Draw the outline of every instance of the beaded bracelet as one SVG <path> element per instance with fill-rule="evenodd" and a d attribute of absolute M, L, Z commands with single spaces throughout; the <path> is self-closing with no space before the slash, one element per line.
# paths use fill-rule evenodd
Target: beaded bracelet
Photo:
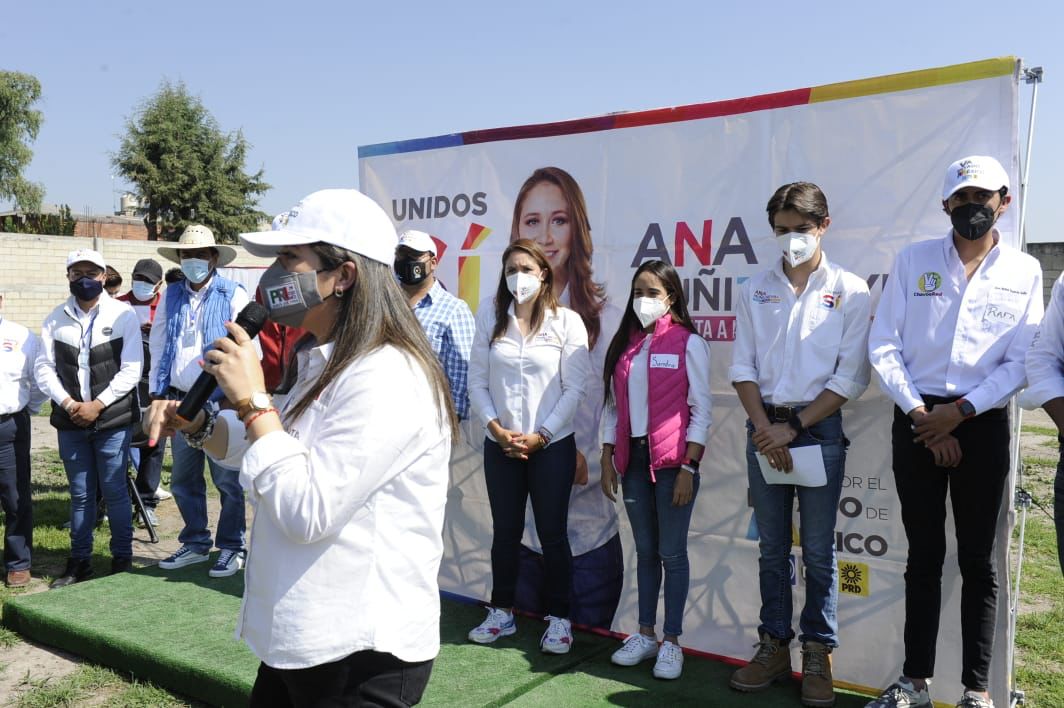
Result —
<path fill-rule="evenodd" d="M 204 424 L 200 429 L 193 433 L 182 433 L 188 446 L 194 449 L 202 449 L 206 441 L 210 438 L 213 433 L 217 419 L 218 411 L 214 410 L 212 411 L 205 411 L 206 417 Z"/>

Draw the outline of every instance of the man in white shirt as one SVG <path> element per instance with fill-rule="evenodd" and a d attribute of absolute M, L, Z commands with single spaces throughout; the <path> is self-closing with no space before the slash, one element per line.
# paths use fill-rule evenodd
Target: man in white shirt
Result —
<path fill-rule="evenodd" d="M 126 478 L 132 425 L 141 420 L 136 389 L 141 373 L 143 357 L 138 317 L 129 306 L 110 297 L 103 289 L 106 265 L 100 253 L 85 248 L 71 252 L 67 260 L 67 275 L 71 297 L 54 309 L 44 321 L 41 334 L 42 344 L 35 366 L 36 383 L 53 402 L 50 422 L 57 430 L 59 449 L 71 490 L 71 554 L 63 574 L 52 582 L 51 588 L 63 587 L 93 576 L 91 560 L 96 515 L 96 490 L 99 486 L 105 501 L 111 534 L 112 574 L 130 569 L 132 558 L 132 530 L 131 507 Z"/>
<path fill-rule="evenodd" d="M 941 199 L 954 228 L 943 238 L 913 243 L 898 254 L 874 319 L 869 342 L 870 359 L 886 392 L 896 403 L 893 430 L 893 469 L 909 548 L 906 572 L 905 660 L 902 677 L 868 706 L 876 708 L 931 705 L 928 687 L 934 669 L 940 610 L 947 490 L 952 503 L 961 575 L 962 679 L 965 690 L 958 707 L 983 708 L 993 705 L 988 695 L 988 672 L 992 655 L 998 589 L 993 550 L 1010 463 L 1010 433 L 1006 403 L 1025 383 L 1024 361 L 1043 313 L 1041 268 L 1035 259 L 1004 244 L 994 225 L 1010 203 L 1008 174 L 992 157 L 971 156 L 951 164 L 946 173 Z"/>
<path fill-rule="evenodd" d="M 213 233 L 206 226 L 192 225 L 185 229 L 177 244 L 157 249 L 160 255 L 180 265 L 186 280 L 169 286 L 157 308 L 149 340 L 151 365 L 149 387 L 153 398 L 183 399 L 202 371 L 200 362 L 215 340 L 226 336 L 225 321 L 233 321 L 250 300 L 243 286 L 216 273 L 216 268 L 230 263 L 237 256 L 234 247 L 216 244 Z M 209 571 L 210 577 L 227 577 L 242 569 L 245 556 L 244 537 L 246 526 L 244 493 L 238 478 L 238 470 L 220 465 L 200 450 L 189 447 L 181 437 L 175 437 L 172 448 L 171 491 L 185 524 L 178 537 L 182 545 L 174 554 L 159 563 L 160 569 L 169 570 L 207 561 L 213 544 L 222 551 Z M 204 466 L 205 460 L 221 499 L 221 508 L 214 540 L 208 528 Z"/>
<path fill-rule="evenodd" d="M 0 505 L 5 515 L 4 545 L 5 584 L 9 587 L 25 587 L 30 581 L 33 523 L 30 478 L 30 445 L 31 433 L 30 416 L 36 414 L 47 397 L 40 390 L 36 384 L 33 371 L 40 345 L 39 338 L 20 324 L 11 321 L 0 314 Z M 3 307 L 4 297 L 0 292 L 0 313 Z"/>

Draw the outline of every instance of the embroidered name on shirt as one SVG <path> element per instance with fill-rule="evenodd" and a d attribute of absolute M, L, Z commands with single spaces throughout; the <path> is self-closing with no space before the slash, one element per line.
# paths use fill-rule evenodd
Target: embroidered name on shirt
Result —
<path fill-rule="evenodd" d="M 555 344 L 559 343 L 558 338 L 551 332 L 538 332 L 534 338 L 534 342 L 541 344 Z"/>
<path fill-rule="evenodd" d="M 650 368 L 659 368 L 676 370 L 679 366 L 679 356 L 676 354 L 652 354 L 650 357 Z"/>
<path fill-rule="evenodd" d="M 760 304 L 777 304 L 781 302 L 781 298 L 777 295 L 767 293 L 761 290 L 755 290 L 752 296 L 753 302 Z"/>
<path fill-rule="evenodd" d="M 940 297 L 944 294 L 939 291 L 942 285 L 942 278 L 940 274 L 936 272 L 926 272 L 919 277 L 917 283 L 917 290 L 912 294 L 917 297 L 922 297 L 931 296 Z"/>
<path fill-rule="evenodd" d="M 1014 323 L 1018 321 L 1016 313 L 1005 309 L 995 304 L 988 304 L 984 313 L 984 320 L 999 322 Z"/>

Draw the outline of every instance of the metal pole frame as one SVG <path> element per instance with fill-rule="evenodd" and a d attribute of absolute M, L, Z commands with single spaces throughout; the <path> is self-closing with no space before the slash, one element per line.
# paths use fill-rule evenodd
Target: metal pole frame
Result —
<path fill-rule="evenodd" d="M 1014 414 L 1014 443 L 1012 467 L 1015 471 L 1013 513 L 1020 511 L 1020 529 L 1013 589 L 1009 611 L 1009 638 L 1007 658 L 1007 669 L 1010 685 L 1009 701 L 1012 708 L 1025 704 L 1025 692 L 1017 687 L 1015 673 L 1015 640 L 1020 598 L 1020 584 L 1023 560 L 1027 511 L 1031 505 L 1031 497 L 1022 487 L 1024 469 L 1021 457 L 1020 438 L 1022 423 L 1022 411 L 1013 398 L 1012 407 Z M 1021 250 L 1027 251 L 1026 231 L 1027 192 L 1033 143 L 1038 88 L 1044 77 L 1043 67 L 1021 67 L 1020 74 L 1025 83 L 1032 86 L 1031 103 L 1025 153 L 1021 167 L 1021 179 L 1019 187 L 1019 210 L 1018 228 Z M 1011 537 L 1008 546 L 1012 548 Z"/>

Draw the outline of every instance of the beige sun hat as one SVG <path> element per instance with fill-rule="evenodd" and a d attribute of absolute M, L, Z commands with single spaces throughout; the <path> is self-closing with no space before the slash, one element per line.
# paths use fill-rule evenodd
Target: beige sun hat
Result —
<path fill-rule="evenodd" d="M 237 256 L 237 250 L 231 246 L 216 244 L 214 234 L 208 227 L 196 224 L 186 227 L 176 245 L 157 248 L 159 255 L 173 262 L 180 264 L 180 251 L 210 247 L 215 249 L 219 252 L 217 266 L 222 267 L 232 262 Z"/>

